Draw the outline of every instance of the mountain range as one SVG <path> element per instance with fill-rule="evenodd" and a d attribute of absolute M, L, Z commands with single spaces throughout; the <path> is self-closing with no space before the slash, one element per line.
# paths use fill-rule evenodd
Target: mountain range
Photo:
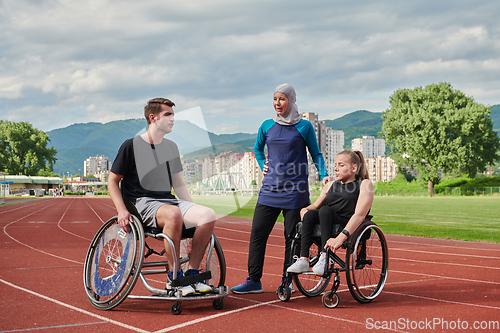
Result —
<path fill-rule="evenodd" d="M 64 128 L 57 129 L 47 132 L 50 138 L 49 146 L 53 146 L 57 151 L 57 160 L 53 167 L 56 174 L 73 175 L 78 173 L 82 174 L 84 161 L 91 156 L 106 156 L 113 161 L 120 146 L 127 139 L 143 132 L 147 129 L 145 119 L 130 119 L 109 122 L 104 124 L 95 122 L 74 124 Z M 177 120 L 173 132 L 166 137 L 176 142 L 186 161 L 201 160 L 206 157 L 213 157 L 225 151 L 233 151 L 239 153 L 253 150 L 257 133 L 214 134 L 184 120 Z M 377 137 L 382 127 L 382 113 L 363 110 L 358 110 L 333 120 L 324 120 L 325 124 L 333 129 L 345 131 L 345 148 L 350 149 L 352 139 L 366 135 Z M 500 104 L 491 107 L 491 117 L 496 131 L 500 133 Z"/>

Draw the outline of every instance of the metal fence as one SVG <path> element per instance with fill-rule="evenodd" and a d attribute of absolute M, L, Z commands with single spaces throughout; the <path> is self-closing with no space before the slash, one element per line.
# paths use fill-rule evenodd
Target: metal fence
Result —
<path fill-rule="evenodd" d="M 439 188 L 435 189 L 435 194 L 439 196 L 500 196 L 500 187 L 469 187 L 465 188 L 457 187 L 448 187 L 444 188 Z M 429 196 L 427 189 L 418 188 L 408 189 L 398 188 L 400 189 L 375 189 L 374 193 L 376 197 L 377 196 Z"/>

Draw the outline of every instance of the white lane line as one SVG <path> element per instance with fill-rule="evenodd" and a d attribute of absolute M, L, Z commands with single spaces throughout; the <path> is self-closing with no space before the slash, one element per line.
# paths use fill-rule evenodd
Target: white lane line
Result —
<path fill-rule="evenodd" d="M 415 252 L 432 255 L 444 255 L 464 257 L 470 257 L 486 259 L 500 259 L 500 257 L 484 256 L 472 255 L 468 254 L 450 253 L 446 253 L 427 251 L 411 250 L 399 248 L 394 248 L 390 246 L 390 242 L 388 242 L 388 247 L 390 252 L 395 251 L 411 252 Z M 441 262 L 416 260 L 401 258 L 394 258 L 400 260 L 405 260 L 426 263 L 434 264 L 438 263 L 443 264 L 465 266 L 479 268 L 500 269 L 500 267 L 494 266 L 485 266 L 471 265 L 459 263 Z M 241 233 L 250 233 L 248 232 L 226 228 L 216 227 L 216 229 Z M 244 240 L 233 239 L 225 237 L 218 237 L 219 239 L 223 239 L 228 240 L 242 242 L 249 242 Z M 284 245 L 277 245 L 268 243 L 267 246 L 278 246 L 280 247 Z M 275 237 L 284 239 L 284 236 L 273 236 Z M 392 255 L 389 260 L 393 259 Z"/>
<path fill-rule="evenodd" d="M 341 321 L 353 324 L 361 325 L 365 325 L 367 323 L 347 319 L 338 317 L 330 316 L 309 311 L 301 310 L 294 308 L 281 306 L 274 303 L 281 303 L 281 300 L 276 300 L 264 302 L 257 301 L 235 296 L 228 296 L 228 297 L 240 300 L 252 302 L 257 303 L 257 304 L 252 305 L 218 314 L 196 319 L 191 321 L 180 324 L 156 331 L 153 333 L 163 333 L 183 328 L 192 325 L 200 323 L 205 321 L 222 317 L 227 315 L 231 315 L 236 313 L 253 309 L 259 307 L 268 305 L 274 307 L 291 311 L 296 312 L 307 315 L 311 315 L 324 318 Z M 292 299 L 304 298 L 305 296 L 301 295 L 301 296 L 292 297 Z M 392 330 L 398 332 L 405 332 L 398 330 Z M 339 290 L 338 292 L 346 291 L 344 290 Z"/>
<path fill-rule="evenodd" d="M 29 207 L 37 204 L 42 203 L 42 200 L 38 200 L 31 202 L 28 204 L 21 206 L 16 205 L 14 206 L 15 208 L 3 211 L 0 212 L 0 214 L 3 214 L 11 212 Z"/>
<path fill-rule="evenodd" d="M 49 297 L 38 293 L 28 289 L 18 286 L 2 279 L 0 279 L 0 283 L 1 282 L 11 287 L 22 291 L 41 298 L 45 300 L 49 301 L 78 312 L 110 323 L 118 326 L 132 330 L 137 332 L 146 333 L 151 333 L 148 331 L 144 330 L 113 320 L 76 307 L 68 304 Z"/>
<path fill-rule="evenodd" d="M 18 240 L 12 236 L 7 232 L 7 227 L 22 220 L 43 210 L 55 204 L 54 202 L 53 204 L 46 206 L 42 207 L 42 208 L 16 220 L 11 222 L 4 226 L 3 230 L 5 235 L 6 235 L 11 239 L 19 244 L 20 244 L 31 249 L 50 256 L 60 259 L 75 263 L 82 264 L 81 262 L 76 261 L 59 256 L 52 254 L 29 245 Z"/>
<path fill-rule="evenodd" d="M 407 293 L 400 293 L 387 291 L 383 291 L 383 293 L 393 294 L 396 295 L 410 297 L 428 300 L 432 300 L 432 301 L 448 303 L 461 305 L 478 307 L 491 309 L 500 310 L 500 307 L 499 307 L 484 305 L 454 301 L 447 300 L 428 297 L 409 294 Z"/>
<path fill-rule="evenodd" d="M 407 261 L 416 262 L 435 265 L 446 265 L 459 266 L 476 268 L 485 269 L 495 269 L 499 271 L 500 267 L 490 266 L 485 266 L 473 265 L 461 263 L 441 262 L 432 261 L 420 260 L 404 258 L 400 258 L 394 257 L 389 256 L 389 260 L 394 260 Z"/>
<path fill-rule="evenodd" d="M 416 253 L 420 253 L 438 255 L 456 256 L 463 257 L 470 257 L 486 259 L 500 259 L 500 257 L 488 256 L 484 256 L 468 254 L 456 253 L 445 253 L 441 252 L 425 251 L 421 250 L 409 249 L 397 248 L 389 247 L 390 250 L 403 251 Z M 389 246 L 389 241 L 388 244 Z"/>
<path fill-rule="evenodd" d="M 391 239 L 389 243 L 398 243 L 411 245 L 420 246 L 424 245 L 427 247 L 443 247 L 463 250 L 486 251 L 496 251 L 500 252 L 500 246 L 496 249 L 492 248 L 474 247 L 468 247 L 460 246 L 464 244 L 452 245 L 437 244 L 429 243 L 419 243 L 413 242 L 399 241 Z M 493 243 L 478 243 L 478 245 L 496 245 Z M 457 242 L 465 243 L 466 244 L 470 245 L 470 242 L 461 241 L 457 240 Z M 388 236 L 399 236 L 397 235 L 385 235 Z M 407 236 L 410 237 L 412 236 Z"/>
<path fill-rule="evenodd" d="M 500 285 L 500 282 L 491 281 L 479 280 L 470 279 L 453 277 L 449 276 L 433 275 L 434 274 L 422 273 L 412 272 L 402 271 L 389 269 L 389 273 L 398 273 L 405 274 L 418 275 L 428 277 L 443 279 L 447 279 L 463 281 L 475 283 L 494 284 Z"/>
<path fill-rule="evenodd" d="M 92 240 L 77 234 L 69 231 L 65 229 L 61 226 L 61 223 L 66 214 L 71 206 L 75 199 L 73 197 L 73 199 L 70 203 L 65 211 L 59 220 L 57 224 L 58 228 L 64 232 L 65 232 L 74 236 L 80 238 L 87 240 Z"/>
<path fill-rule="evenodd" d="M 84 199 L 84 201 L 90 208 L 99 219 L 101 222 L 102 223 L 106 222 L 99 216 L 99 215 L 90 205 L 87 200 Z M 116 215 L 115 213 L 114 215 Z"/>

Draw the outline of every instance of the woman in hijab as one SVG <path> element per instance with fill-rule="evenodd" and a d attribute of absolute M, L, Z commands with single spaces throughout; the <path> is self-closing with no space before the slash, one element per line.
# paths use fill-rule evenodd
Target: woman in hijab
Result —
<path fill-rule="evenodd" d="M 264 175 L 253 217 L 248 260 L 248 276 L 242 284 L 231 288 L 232 293 L 242 294 L 263 292 L 261 280 L 267 241 L 270 234 L 280 213 L 283 212 L 284 219 L 285 251 L 282 284 L 287 285 L 292 281 L 285 281 L 286 272 L 291 260 L 291 242 L 296 225 L 300 219 L 300 210 L 310 204 L 308 181 L 308 168 L 307 147 L 322 179 L 328 178 L 323 157 L 318 146 L 315 132 L 311 123 L 300 116 L 296 103 L 296 94 L 294 88 L 288 84 L 282 84 L 275 89 L 273 104 L 275 111 L 274 117 L 263 122 L 259 129 L 254 149 L 257 161 Z M 267 161 L 264 151 L 266 144 L 268 152 Z"/>

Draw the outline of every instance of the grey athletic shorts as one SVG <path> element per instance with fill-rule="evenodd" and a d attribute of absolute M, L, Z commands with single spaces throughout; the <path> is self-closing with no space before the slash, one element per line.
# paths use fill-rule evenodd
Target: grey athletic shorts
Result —
<path fill-rule="evenodd" d="M 156 220 L 156 213 L 159 208 L 163 205 L 177 205 L 180 209 L 183 217 L 192 206 L 197 205 L 193 202 L 187 201 L 180 199 L 156 199 L 148 197 L 143 197 L 136 200 L 135 206 L 142 217 L 144 225 L 151 227 L 157 227 Z"/>

